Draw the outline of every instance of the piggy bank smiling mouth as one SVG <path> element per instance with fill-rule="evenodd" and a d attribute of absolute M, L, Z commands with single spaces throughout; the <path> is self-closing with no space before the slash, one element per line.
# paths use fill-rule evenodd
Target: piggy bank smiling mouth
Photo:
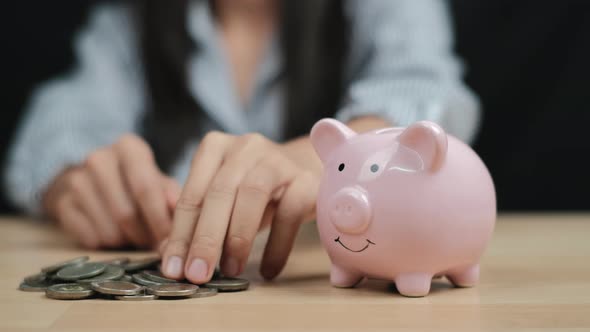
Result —
<path fill-rule="evenodd" d="M 361 249 L 359 250 L 354 250 L 349 248 L 340 240 L 340 236 L 338 236 L 334 241 L 338 243 L 344 248 L 349 251 L 357 253 L 361 252 L 365 250 L 371 245 L 375 245 L 376 244 L 368 239 L 366 239 L 367 244 Z"/>

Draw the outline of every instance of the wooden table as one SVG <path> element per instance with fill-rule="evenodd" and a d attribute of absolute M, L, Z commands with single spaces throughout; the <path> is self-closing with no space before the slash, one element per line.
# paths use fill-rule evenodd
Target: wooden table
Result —
<path fill-rule="evenodd" d="M 563 331 L 567 330 L 590 331 L 590 215 L 557 215 L 504 215 L 499 218 L 493 241 L 483 260 L 481 285 L 470 289 L 454 289 L 445 280 L 435 281 L 430 295 L 423 298 L 406 298 L 399 295 L 387 282 L 371 280 L 354 289 L 333 289 L 328 282 L 328 259 L 319 245 L 313 224 L 303 228 L 287 268 L 279 279 L 270 283 L 263 282 L 257 273 L 259 255 L 255 253 L 245 275 L 252 281 L 251 289 L 245 292 L 220 294 L 216 297 L 175 301 L 123 302 L 102 300 L 62 301 L 46 299 L 42 293 L 19 292 L 16 288 L 23 277 L 34 273 L 43 265 L 85 254 L 96 260 L 124 255 L 132 257 L 147 256 L 140 252 L 88 252 L 77 248 L 53 227 L 30 220 L 11 218 L 0 219 L 0 331 L 169 331 L 236 330 L 268 331 L 299 330 L 363 331 L 400 329 L 407 331 L 468 331 L 523 330 Z M 260 239 L 255 248 L 258 254 L 264 239 Z"/>

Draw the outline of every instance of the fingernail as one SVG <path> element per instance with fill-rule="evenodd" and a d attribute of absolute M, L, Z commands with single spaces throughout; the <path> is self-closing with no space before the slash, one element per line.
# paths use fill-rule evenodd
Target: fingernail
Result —
<path fill-rule="evenodd" d="M 181 258 L 177 256 L 173 256 L 169 258 L 167 264 L 165 268 L 165 274 L 168 276 L 176 278 L 180 278 L 182 273 L 182 267 L 183 263 Z"/>
<path fill-rule="evenodd" d="M 198 258 L 194 259 L 189 267 L 188 271 L 188 275 L 192 280 L 203 281 L 207 279 L 208 269 L 207 263 L 202 259 Z"/>
<path fill-rule="evenodd" d="M 233 257 L 228 257 L 224 263 L 223 269 L 226 275 L 232 277 L 236 277 L 239 273 L 239 263 L 237 259 Z"/>

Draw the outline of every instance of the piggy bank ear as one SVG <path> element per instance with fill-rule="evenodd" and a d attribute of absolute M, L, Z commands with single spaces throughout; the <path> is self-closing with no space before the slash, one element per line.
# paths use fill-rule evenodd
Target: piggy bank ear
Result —
<path fill-rule="evenodd" d="M 329 156 L 337 146 L 345 142 L 352 137 L 356 135 L 356 133 L 344 124 L 334 119 L 322 119 L 313 126 L 310 136 L 311 142 L 320 158 L 324 163 L 328 160 Z"/>
<path fill-rule="evenodd" d="M 444 161 L 446 156 L 448 143 L 446 134 L 440 126 L 432 122 L 426 121 L 422 121 L 413 124 L 407 128 L 397 137 L 400 144 L 416 152 L 422 160 L 425 170 L 434 171 L 438 170 Z"/>

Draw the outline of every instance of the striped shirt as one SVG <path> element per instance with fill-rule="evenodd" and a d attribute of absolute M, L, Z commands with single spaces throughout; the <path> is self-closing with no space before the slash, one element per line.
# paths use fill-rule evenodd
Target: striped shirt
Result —
<path fill-rule="evenodd" d="M 124 133 L 140 132 L 140 122 L 145 111 L 146 88 L 139 55 L 138 36 L 130 9 L 122 5 L 104 4 L 94 9 L 86 26 L 76 36 L 74 43 L 77 64 L 70 72 L 43 84 L 33 93 L 24 119 L 9 153 L 3 176 L 5 189 L 13 203 L 31 213 L 40 213 L 40 197 L 52 179 L 67 167 L 82 162 L 90 152 L 100 147 L 112 144 Z M 478 122 L 479 102 L 462 82 L 462 65 L 452 51 L 453 41 L 447 4 L 442 0 L 347 0 L 345 10 L 350 19 L 352 31 L 351 49 L 345 75 L 347 85 L 344 104 L 334 117 L 344 122 L 363 115 L 378 115 L 397 125 L 404 126 L 419 120 L 436 121 L 448 132 L 468 142 L 473 138 Z M 189 34 L 199 46 L 199 51 L 190 56 L 187 66 L 190 92 L 201 104 L 207 116 L 194 127 L 202 136 L 209 130 L 219 130 L 239 135 L 250 132 L 258 132 L 275 141 L 283 140 L 282 119 L 284 115 L 283 102 L 285 82 L 277 78 L 282 65 L 278 42 L 273 40 L 259 66 L 252 95 L 247 105 L 242 105 L 236 92 L 227 60 L 221 47 L 214 20 L 206 1 L 192 1 L 187 14 L 187 27 Z M 190 160 L 199 142 L 195 140 L 189 144 L 170 174 L 183 183 L 188 174 Z"/>

